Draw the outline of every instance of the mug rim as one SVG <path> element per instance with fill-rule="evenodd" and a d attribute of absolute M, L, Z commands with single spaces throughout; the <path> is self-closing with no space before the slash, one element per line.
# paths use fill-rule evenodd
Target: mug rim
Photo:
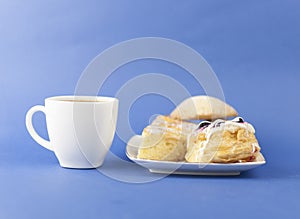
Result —
<path fill-rule="evenodd" d="M 111 102 L 117 101 L 119 100 L 115 97 L 105 96 L 97 96 L 79 95 L 65 95 L 61 96 L 55 96 L 49 97 L 45 99 L 45 102 L 51 101 L 52 102 L 70 103 L 74 104 L 74 102 L 70 102 L 70 100 L 86 100 L 83 102 L 76 102 L 78 105 L 78 103 L 83 104 L 103 104 Z"/>

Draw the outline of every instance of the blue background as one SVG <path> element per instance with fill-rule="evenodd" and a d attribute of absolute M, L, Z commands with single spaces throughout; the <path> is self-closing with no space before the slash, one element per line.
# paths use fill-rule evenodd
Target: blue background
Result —
<path fill-rule="evenodd" d="M 119 218 L 190 217 L 217 218 L 297 217 L 299 213 L 300 177 L 299 119 L 300 45 L 300 2 L 295 0 L 266 1 L 138 1 L 18 1 L 0 0 L 0 79 L 1 96 L 0 119 L 0 218 Z M 73 170 L 60 168 L 54 154 L 41 147 L 31 139 L 24 125 L 26 111 L 33 105 L 42 104 L 45 97 L 74 93 L 76 83 L 87 64 L 103 50 L 121 41 L 144 36 L 153 36 L 170 38 L 184 43 L 198 51 L 210 64 L 219 78 L 227 101 L 231 104 L 249 121 L 255 125 L 258 138 L 268 165 L 245 173 L 238 177 L 212 177 L 170 176 L 156 182 L 145 184 L 127 184 L 110 179 L 95 170 Z M 112 74 L 98 94 L 105 95 L 114 95 L 123 83 L 137 75 L 149 72 L 158 72 L 170 75 L 187 87 L 193 96 L 204 92 L 187 73 L 173 64 L 152 60 L 147 60 L 128 64 Z M 132 107 L 129 116 L 133 130 L 139 133 L 151 115 L 156 113 L 167 114 L 174 107 L 167 98 L 154 95 L 148 95 L 138 100 Z M 43 114 L 37 114 L 33 120 L 41 136 L 47 137 Z M 116 138 L 112 147 L 112 152 L 125 159 L 125 143 Z"/>

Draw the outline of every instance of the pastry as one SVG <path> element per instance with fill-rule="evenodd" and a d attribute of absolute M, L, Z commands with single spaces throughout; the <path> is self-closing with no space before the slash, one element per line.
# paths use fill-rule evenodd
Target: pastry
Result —
<path fill-rule="evenodd" d="M 143 159 L 157 160 L 166 161 L 183 161 L 186 153 L 186 148 L 187 136 L 198 126 L 193 123 L 176 120 L 171 118 L 167 116 L 158 116 L 152 123 L 144 129 L 142 134 L 143 138 L 142 144 L 138 151 L 138 158 Z"/>
<path fill-rule="evenodd" d="M 220 100 L 216 98 L 208 96 L 194 96 L 184 100 L 184 101 L 180 103 L 170 115 L 173 118 L 183 120 L 212 120 L 220 118 L 224 118 L 233 117 L 238 115 L 237 111 L 231 106 Z"/>
<path fill-rule="evenodd" d="M 180 120 L 172 118 L 169 116 L 158 115 L 153 121 L 152 120 L 151 126 L 157 126 L 163 128 L 178 128 L 182 130 L 182 131 L 185 135 L 189 134 L 198 127 L 198 125 L 194 123 Z"/>
<path fill-rule="evenodd" d="M 216 163 L 250 162 L 255 160 L 260 153 L 260 147 L 255 136 L 255 130 L 252 125 L 244 121 L 240 116 L 232 120 L 227 120 L 227 121 L 219 119 L 213 122 L 203 121 L 205 122 L 200 123 L 199 127 L 189 136 L 187 146 L 187 151 L 185 158 L 187 162 Z"/>

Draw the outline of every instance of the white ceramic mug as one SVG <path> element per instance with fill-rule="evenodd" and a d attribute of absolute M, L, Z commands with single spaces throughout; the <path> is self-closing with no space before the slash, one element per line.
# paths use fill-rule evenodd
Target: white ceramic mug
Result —
<path fill-rule="evenodd" d="M 26 119 L 26 127 L 33 139 L 42 146 L 54 152 L 61 166 L 68 168 L 96 168 L 101 166 L 114 138 L 118 111 L 118 99 L 112 97 L 90 96 L 57 96 L 45 99 L 45 106 L 39 105 L 33 107 L 27 112 Z M 38 111 L 42 111 L 46 116 L 46 121 L 48 133 L 50 141 L 48 141 L 39 136 L 33 127 L 32 122 L 32 115 Z"/>

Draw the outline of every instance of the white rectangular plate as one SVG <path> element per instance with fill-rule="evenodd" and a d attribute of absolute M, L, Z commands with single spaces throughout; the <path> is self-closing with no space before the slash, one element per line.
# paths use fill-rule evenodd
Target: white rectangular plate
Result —
<path fill-rule="evenodd" d="M 266 163 L 266 162 L 262 154 L 259 155 L 255 162 L 235 163 L 223 164 L 213 163 L 195 163 L 181 162 L 161 161 L 153 160 L 137 159 L 138 149 L 142 142 L 142 137 L 138 135 L 134 135 L 129 141 L 126 147 L 126 154 L 129 159 L 142 166 L 146 168 L 151 172 L 155 173 L 170 174 L 200 175 L 239 175 L 241 171 L 246 171 L 257 167 Z"/>

